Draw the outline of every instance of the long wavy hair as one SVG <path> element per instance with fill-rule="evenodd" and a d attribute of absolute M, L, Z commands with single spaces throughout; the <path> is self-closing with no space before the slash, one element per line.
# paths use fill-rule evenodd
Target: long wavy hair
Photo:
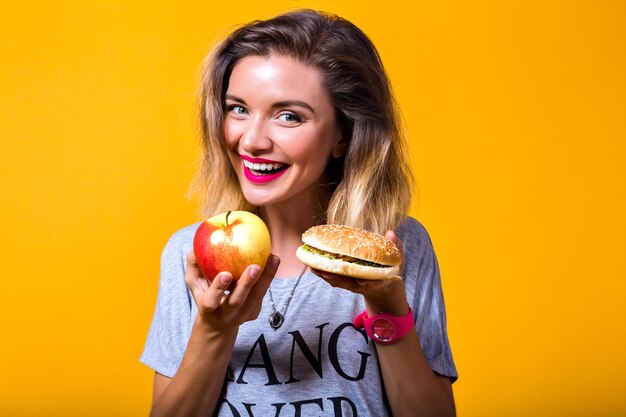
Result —
<path fill-rule="evenodd" d="M 395 229 L 409 210 L 413 181 L 407 158 L 406 146 L 401 120 L 389 82 L 378 52 L 368 37 L 357 27 L 345 19 L 329 13 L 306 9 L 286 13 L 267 20 L 253 21 L 235 30 L 213 49 L 204 62 L 200 86 L 199 111 L 202 143 L 201 164 L 191 190 L 198 195 L 203 215 L 208 216 L 229 210 L 255 210 L 253 206 L 245 200 L 236 175 L 227 155 L 223 127 L 225 103 L 224 97 L 233 68 L 242 59 L 248 56 L 264 56 L 277 55 L 288 56 L 320 71 L 325 88 L 336 111 L 344 139 L 348 142 L 347 152 L 340 158 L 331 157 L 327 165 L 327 175 L 334 189 L 326 213 L 326 222 L 351 225 L 382 233 L 388 229 Z"/>

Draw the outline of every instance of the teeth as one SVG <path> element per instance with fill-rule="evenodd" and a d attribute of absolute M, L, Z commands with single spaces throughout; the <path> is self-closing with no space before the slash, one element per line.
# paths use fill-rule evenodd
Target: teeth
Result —
<path fill-rule="evenodd" d="M 256 171 L 268 171 L 277 169 L 281 168 L 284 164 L 276 163 L 272 164 L 268 163 L 253 163 L 249 161 L 245 160 L 243 160 L 244 166 L 245 166 L 249 169 Z"/>

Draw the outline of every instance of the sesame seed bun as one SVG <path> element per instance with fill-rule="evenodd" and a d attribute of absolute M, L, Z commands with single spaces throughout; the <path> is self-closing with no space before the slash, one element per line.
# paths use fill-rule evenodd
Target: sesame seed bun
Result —
<path fill-rule="evenodd" d="M 396 246 L 381 235 L 358 228 L 341 225 L 320 225 L 308 229 L 302 236 L 303 245 L 297 249 L 296 255 L 299 260 L 312 268 L 341 275 L 357 278 L 378 280 L 385 279 L 398 279 L 399 272 L 402 256 Z"/>

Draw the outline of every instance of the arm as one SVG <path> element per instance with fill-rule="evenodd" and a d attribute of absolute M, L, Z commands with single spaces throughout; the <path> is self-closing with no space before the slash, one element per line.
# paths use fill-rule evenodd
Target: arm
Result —
<path fill-rule="evenodd" d="M 151 416 L 181 416 L 212 415 L 217 406 L 223 386 L 227 368 L 240 324 L 257 317 L 261 307 L 261 302 L 279 264 L 279 259 L 272 254 L 263 273 L 256 264 L 248 267 L 240 279 L 231 287 L 232 276 L 228 273 L 221 273 L 209 284 L 202 276 L 196 264 L 194 255 L 191 251 L 187 258 L 186 282 L 198 307 L 198 314 L 192 328 L 191 335 L 181 363 L 175 376 L 171 379 L 157 373 L 155 375 Z M 224 292 L 230 287 L 230 293 Z"/>
<path fill-rule="evenodd" d="M 217 405 L 226 373 L 226 369 L 234 343 L 234 337 L 231 336 L 232 332 L 228 334 L 209 336 L 204 333 L 200 325 L 194 324 L 188 346 L 179 369 L 175 376 L 171 379 L 155 372 L 151 416 L 162 416 L 183 415 L 187 416 L 200 415 L 212 415 Z M 236 338 L 236 329 L 234 334 Z"/>
<path fill-rule="evenodd" d="M 417 332 L 413 331 L 395 343 L 388 345 L 375 344 L 376 347 L 386 392 L 392 412 L 394 416 L 455 416 L 455 409 L 450 378 L 435 374 L 423 353 Z M 332 286 L 346 289 L 364 296 L 366 307 L 370 316 L 383 312 L 397 316 L 402 316 L 408 313 L 406 290 L 402 280 L 373 281 L 350 278 L 315 271 Z M 393 241 L 402 252 L 402 244 L 394 233 L 388 231 L 387 238 Z"/>
<path fill-rule="evenodd" d="M 434 373 L 423 352 L 416 331 L 411 331 L 404 337 L 393 344 L 387 345 L 375 344 L 376 347 L 386 392 L 394 416 L 415 416 L 416 410 L 420 412 L 419 416 L 455 416 L 455 408 L 450 378 L 444 376 L 440 376 Z M 374 315 L 383 311 L 391 315 L 402 316 L 408 313 L 406 298 L 403 282 L 399 280 L 387 282 L 391 285 L 384 301 L 377 296 L 366 297 L 366 305 L 369 315 Z M 360 285 L 369 286 L 370 282 L 365 282 Z"/>
<path fill-rule="evenodd" d="M 380 363 L 387 396 L 394 416 L 415 416 L 416 409 L 420 411 L 420 416 L 456 416 L 451 383 L 449 378 L 434 373 L 422 353 L 415 332 L 392 345 L 377 346 Z M 420 350 L 420 355 L 415 356 L 415 347 Z"/>

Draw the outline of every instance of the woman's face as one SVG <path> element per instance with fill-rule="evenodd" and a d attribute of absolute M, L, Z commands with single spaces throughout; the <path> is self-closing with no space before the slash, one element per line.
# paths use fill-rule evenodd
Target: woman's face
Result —
<path fill-rule="evenodd" d="M 344 149 L 340 127 L 335 116 L 335 110 L 322 84 L 321 76 L 318 70 L 285 56 L 249 56 L 238 62 L 233 69 L 225 97 L 226 106 L 224 124 L 225 138 L 230 160 L 238 176 L 245 198 L 254 205 L 263 206 L 284 202 L 294 198 L 308 198 L 308 191 L 314 191 L 314 187 L 323 182 L 326 163 L 331 154 L 337 157 L 342 155 Z"/>

